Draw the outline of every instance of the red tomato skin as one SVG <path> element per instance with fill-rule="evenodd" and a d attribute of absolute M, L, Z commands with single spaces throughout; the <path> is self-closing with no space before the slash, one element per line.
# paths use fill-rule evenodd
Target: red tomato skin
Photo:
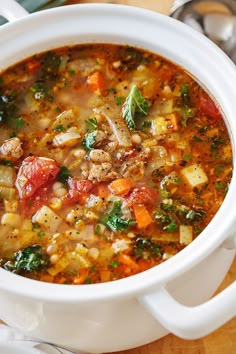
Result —
<path fill-rule="evenodd" d="M 20 207 L 22 211 L 23 215 L 28 216 L 28 217 L 31 216 L 37 212 L 43 205 L 47 205 L 49 197 L 49 194 L 48 187 L 40 187 L 34 194 L 32 197 L 23 199 L 20 200 Z"/>
<path fill-rule="evenodd" d="M 199 99 L 200 112 L 209 116 L 215 119 L 217 119 L 221 118 L 221 114 L 215 103 L 213 102 L 211 98 L 204 95 L 201 95 Z"/>
<path fill-rule="evenodd" d="M 59 168 L 54 160 L 47 158 L 41 157 L 30 156 L 24 159 L 18 172 L 15 185 L 18 191 L 20 199 L 31 198 L 37 190 L 41 187 L 46 185 L 50 181 L 54 179 L 58 174 L 60 169 Z"/>
<path fill-rule="evenodd" d="M 91 181 L 87 180 L 81 180 L 76 178 L 70 177 L 68 179 L 68 185 L 69 189 L 68 194 L 68 199 L 72 201 L 76 201 L 81 202 L 84 198 L 85 196 L 86 198 L 93 187 L 93 183 Z"/>
<path fill-rule="evenodd" d="M 130 206 L 134 205 L 135 204 L 143 204 L 147 206 L 153 206 L 157 203 L 158 197 L 158 195 L 156 191 L 152 188 L 146 185 L 142 186 L 138 186 L 134 188 L 132 192 L 128 195 L 127 200 L 127 205 Z"/>

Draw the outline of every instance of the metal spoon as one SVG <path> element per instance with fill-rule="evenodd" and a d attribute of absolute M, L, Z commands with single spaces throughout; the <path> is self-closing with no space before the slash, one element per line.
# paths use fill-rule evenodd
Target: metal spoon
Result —
<path fill-rule="evenodd" d="M 205 35 L 214 42 L 236 63 L 236 0 L 217 0 L 213 1 L 209 0 L 176 0 L 169 14 L 173 17 L 185 23 L 196 30 L 197 30 Z"/>

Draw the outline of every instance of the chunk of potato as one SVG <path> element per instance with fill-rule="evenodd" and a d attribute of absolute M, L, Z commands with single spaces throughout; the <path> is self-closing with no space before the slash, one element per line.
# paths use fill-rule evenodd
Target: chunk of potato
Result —
<path fill-rule="evenodd" d="M 14 228 L 18 228 L 20 226 L 21 222 L 21 218 L 19 214 L 13 213 L 6 213 L 2 215 L 1 222 L 2 225 L 6 225 Z"/>
<path fill-rule="evenodd" d="M 57 230 L 62 221 L 62 220 L 53 210 L 46 206 L 42 206 L 36 213 L 32 218 L 32 222 L 37 223 L 42 227 L 47 230 L 53 233 L 55 233 Z"/>
<path fill-rule="evenodd" d="M 14 169 L 12 167 L 3 165 L 0 165 L 0 186 L 7 187 L 13 187 L 14 185 L 15 177 L 14 173 Z"/>
<path fill-rule="evenodd" d="M 196 187 L 203 184 L 208 182 L 208 178 L 204 171 L 199 165 L 195 164 L 186 167 L 181 170 L 181 173 L 185 178 L 190 185 L 190 186 L 195 187 Z"/>
<path fill-rule="evenodd" d="M 191 243 L 193 239 L 193 229 L 191 225 L 180 225 L 179 229 L 180 231 L 180 244 L 187 245 Z"/>

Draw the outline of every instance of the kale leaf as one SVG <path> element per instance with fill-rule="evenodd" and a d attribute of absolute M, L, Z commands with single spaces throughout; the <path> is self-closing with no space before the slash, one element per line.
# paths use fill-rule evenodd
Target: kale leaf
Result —
<path fill-rule="evenodd" d="M 102 217 L 100 222 L 109 228 L 113 231 L 119 231 L 126 230 L 130 227 L 128 226 L 134 225 L 135 221 L 131 219 L 127 220 L 122 217 L 121 204 L 119 201 L 115 201 L 117 202 L 114 202 L 113 208 L 109 213 L 105 213 Z"/>
<path fill-rule="evenodd" d="M 19 273 L 22 271 L 30 272 L 35 271 L 37 271 L 45 267 L 49 266 L 50 262 L 49 261 L 49 257 L 45 254 L 42 251 L 42 247 L 36 244 L 35 245 L 27 247 L 25 249 L 17 251 L 14 255 L 14 257 L 13 261 L 9 261 L 4 264 L 4 269 L 11 271 L 15 273 Z"/>
<path fill-rule="evenodd" d="M 89 119 L 85 121 L 87 129 L 87 133 L 84 136 L 82 143 L 82 145 L 88 152 L 92 150 L 94 145 L 96 141 L 96 137 L 98 132 L 98 124 L 96 118 L 89 118 Z"/>
<path fill-rule="evenodd" d="M 138 118 L 148 115 L 148 109 L 150 105 L 148 101 L 143 97 L 140 91 L 137 87 L 136 85 L 133 85 L 129 94 L 126 99 L 122 108 L 122 115 L 128 126 L 131 130 L 135 130 L 136 129 L 136 125 L 135 121 L 137 117 Z"/>
<path fill-rule="evenodd" d="M 134 255 L 138 258 L 142 258 L 147 259 L 154 256 L 159 257 L 161 256 L 161 250 L 159 245 L 149 239 L 141 237 L 138 237 L 135 241 L 134 248 L 133 246 L 133 251 Z"/>

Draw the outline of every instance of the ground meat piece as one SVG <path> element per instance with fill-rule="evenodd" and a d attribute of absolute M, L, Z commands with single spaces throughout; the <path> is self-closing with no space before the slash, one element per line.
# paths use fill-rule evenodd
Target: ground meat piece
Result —
<path fill-rule="evenodd" d="M 10 139 L 4 141 L 4 142 L 0 147 L 0 158 L 3 159 L 8 159 L 14 161 L 18 160 L 23 154 L 24 153 L 22 148 L 21 145 L 22 143 L 19 138 L 15 137 Z"/>
<path fill-rule="evenodd" d="M 91 166 L 89 172 L 88 178 L 90 181 L 103 182 L 109 181 L 120 177 L 120 175 L 115 171 L 114 170 L 112 164 L 108 162 L 103 162 L 105 163 L 97 164 L 91 164 Z"/>

